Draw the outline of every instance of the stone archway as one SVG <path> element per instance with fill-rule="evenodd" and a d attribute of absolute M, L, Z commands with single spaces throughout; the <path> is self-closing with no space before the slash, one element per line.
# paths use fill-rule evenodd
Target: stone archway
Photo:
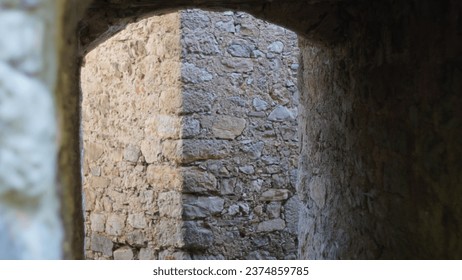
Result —
<path fill-rule="evenodd" d="M 93 18 L 108 26 L 106 18 L 124 19 L 172 9 L 191 7 L 243 10 L 296 31 L 303 38 L 300 42 L 303 60 L 301 64 L 299 86 L 302 100 L 300 113 L 302 126 L 299 191 L 306 210 L 301 216 L 305 226 L 300 232 L 300 256 L 304 258 L 460 258 L 462 250 L 460 234 L 462 211 L 458 198 L 462 195 L 460 170 L 462 154 L 460 139 L 462 132 L 460 66 L 462 3 L 457 0 L 429 1 L 354 1 L 332 0 L 287 1 L 241 0 L 217 1 L 127 1 L 125 7 L 108 0 L 94 2 L 107 4 L 93 7 Z M 78 56 L 77 25 L 92 1 L 44 1 L 9 2 L 1 7 L 2 13 L 16 13 L 16 23 L 30 25 L 30 17 L 50 28 L 35 33 L 41 41 L 27 41 L 6 29 L 2 33 L 11 39 L 7 54 L 1 57 L 2 64 L 7 65 L 6 72 L 18 73 L 26 80 L 46 85 L 46 95 L 54 92 L 60 121 L 51 123 L 50 128 L 59 123 L 59 183 L 46 185 L 46 192 L 51 193 L 58 184 L 63 193 L 62 205 L 66 236 L 64 248 L 68 258 L 82 258 L 81 209 L 79 138 Z M 3 184 L 1 194 L 2 204 L 15 214 L 22 213 L 22 201 L 4 193 L 12 186 Z M 38 181 L 19 184 L 17 195 L 29 197 L 27 187 L 37 187 Z M 44 147 L 56 147 L 50 136 L 34 148 L 45 152 Z M 42 161 L 52 168 L 55 151 Z M 44 63 L 31 65 L 23 62 L 31 57 Z M 55 173 L 50 172 L 42 182 L 52 182 Z M 35 48 L 37 42 L 48 42 L 49 47 Z M 18 120 L 27 115 L 18 105 Z M 96 38 L 107 30 L 96 27 Z M 37 204 L 32 214 L 47 207 Z M 31 196 L 42 202 L 42 196 L 35 193 Z M 18 152 L 27 151 L 15 143 Z M 38 221 L 31 217 L 29 225 Z M 99 26 L 94 20 L 89 26 Z"/>

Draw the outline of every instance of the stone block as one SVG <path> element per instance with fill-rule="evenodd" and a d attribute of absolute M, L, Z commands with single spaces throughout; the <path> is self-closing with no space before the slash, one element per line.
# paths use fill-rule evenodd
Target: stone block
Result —
<path fill-rule="evenodd" d="M 211 111 L 211 106 L 215 97 L 212 93 L 197 91 L 192 91 L 186 90 L 182 95 L 182 100 L 181 113 L 186 114 L 198 113 L 209 112 Z"/>
<path fill-rule="evenodd" d="M 110 235 L 117 236 L 121 235 L 124 229 L 125 225 L 125 216 L 124 216 L 117 214 L 110 214 L 106 222 L 106 233 Z"/>
<path fill-rule="evenodd" d="M 158 198 L 159 215 L 162 217 L 179 218 L 182 216 L 182 212 L 183 208 L 182 203 L 182 197 L 181 193 L 174 191 L 168 191 L 170 192 L 165 192 L 159 193 Z"/>
<path fill-rule="evenodd" d="M 274 219 L 270 220 L 264 221 L 258 224 L 257 229 L 258 232 L 270 232 L 275 231 L 282 230 L 285 228 L 285 224 L 284 220 L 280 219 Z"/>
<path fill-rule="evenodd" d="M 273 202 L 275 201 L 268 203 L 266 211 L 270 219 L 278 218 L 280 217 L 281 207 L 281 203 L 279 202 Z"/>
<path fill-rule="evenodd" d="M 132 260 L 134 255 L 133 252 L 133 251 L 130 247 L 126 246 L 124 246 L 114 251 L 113 256 L 114 256 L 114 260 Z"/>
<path fill-rule="evenodd" d="M 265 201 L 280 201 L 285 200 L 289 197 L 290 193 L 290 191 L 285 189 L 269 189 L 261 194 L 260 199 L 260 200 Z"/>
<path fill-rule="evenodd" d="M 91 213 L 90 216 L 90 222 L 92 231 L 99 232 L 104 232 L 105 230 L 105 222 L 106 218 L 105 214 L 97 213 Z"/>
<path fill-rule="evenodd" d="M 182 221 L 174 219 L 166 218 L 161 218 L 155 225 L 154 230 L 155 242 L 156 246 L 161 247 L 171 247 L 182 248 L 184 244 L 183 240 L 182 227 Z"/>
<path fill-rule="evenodd" d="M 221 58 L 222 65 L 225 66 L 223 69 L 225 72 L 242 73 L 248 73 L 253 71 L 254 67 L 253 63 L 251 59 L 243 58 L 223 58 L 222 60 Z"/>
<path fill-rule="evenodd" d="M 276 122 L 280 122 L 294 120 L 295 118 L 294 114 L 290 111 L 287 107 L 279 105 L 272 111 L 268 117 L 268 120 Z"/>
<path fill-rule="evenodd" d="M 217 116 L 213 123 L 212 130 L 213 134 L 216 138 L 227 139 L 234 139 L 238 136 L 242 134 L 246 126 L 246 120 L 242 118 L 239 118 L 231 116 Z"/>
<path fill-rule="evenodd" d="M 145 125 L 145 136 L 158 139 L 178 139 L 182 130 L 182 120 L 179 116 L 171 115 L 157 114 L 146 120 Z"/>
<path fill-rule="evenodd" d="M 190 168 L 182 169 L 183 185 L 183 193 L 195 193 L 202 194 L 209 193 L 217 191 L 217 181 L 214 175 L 210 173 Z"/>
<path fill-rule="evenodd" d="M 112 256 L 113 242 L 108 238 L 104 236 L 96 234 L 97 233 L 92 233 L 91 238 L 91 250 L 98 252 L 100 252 L 107 256 Z"/>
<path fill-rule="evenodd" d="M 163 155 L 170 160 L 172 160 L 178 163 L 189 163 L 200 160 L 214 159 L 218 159 L 223 158 L 229 155 L 230 151 L 230 147 L 228 141 L 212 140 L 201 140 L 183 139 L 185 140 L 167 141 L 163 142 Z"/>
<path fill-rule="evenodd" d="M 141 154 L 141 151 L 139 147 L 135 145 L 131 144 L 130 144 L 126 146 L 124 152 L 124 160 L 136 163 L 138 160 Z"/>
<path fill-rule="evenodd" d="M 156 259 L 156 255 L 155 250 L 156 249 L 148 247 L 146 248 L 141 248 L 139 252 L 138 259 L 141 260 L 154 260 Z"/>
<path fill-rule="evenodd" d="M 157 190 L 180 190 L 182 186 L 182 179 L 180 171 L 178 168 L 173 167 L 165 165 L 149 165 L 147 169 L 147 180 L 149 184 Z"/>
<path fill-rule="evenodd" d="M 205 82 L 210 81 L 214 78 L 213 77 L 212 73 L 208 72 L 206 69 L 198 67 L 195 65 L 191 63 L 183 63 L 181 69 L 181 74 L 183 82 L 187 83 L 196 84 L 202 83 Z"/>
<path fill-rule="evenodd" d="M 84 154 L 86 159 L 88 159 L 88 161 L 93 162 L 97 160 L 103 155 L 104 151 L 104 147 L 102 144 L 94 143 L 87 143 L 85 144 L 84 145 Z"/>
<path fill-rule="evenodd" d="M 223 210 L 224 206 L 224 199 L 217 197 L 207 197 L 199 196 L 201 197 L 190 195 L 185 195 L 183 199 L 184 213 L 185 218 L 200 218 L 207 217 L 213 215 L 219 214 Z"/>
<path fill-rule="evenodd" d="M 146 245 L 145 244 L 145 242 L 147 242 L 145 235 L 142 230 L 135 230 L 133 231 L 128 233 L 127 236 L 127 242 L 132 246 L 138 247 Z"/>
<path fill-rule="evenodd" d="M 192 221 L 184 222 L 183 231 L 184 229 L 184 240 L 185 248 L 196 249 L 205 249 L 213 244 L 213 232 L 203 227 L 197 222 Z"/>
<path fill-rule="evenodd" d="M 147 225 L 145 215 L 144 213 L 136 213 L 132 214 L 129 214 L 128 217 L 127 222 L 128 220 L 128 224 L 134 228 L 142 229 L 146 227 Z"/>
<path fill-rule="evenodd" d="M 288 200 L 284 206 L 284 215 L 287 226 L 287 231 L 293 234 L 297 234 L 298 232 L 299 210 L 300 212 L 301 203 L 298 197 L 298 196 L 295 195 Z"/>
<path fill-rule="evenodd" d="M 149 138 L 142 141 L 141 144 L 141 150 L 142 154 L 144 157 L 146 162 L 150 164 L 153 163 L 157 162 L 161 153 L 161 147 L 162 147 L 159 139 L 154 139 L 150 137 Z"/>

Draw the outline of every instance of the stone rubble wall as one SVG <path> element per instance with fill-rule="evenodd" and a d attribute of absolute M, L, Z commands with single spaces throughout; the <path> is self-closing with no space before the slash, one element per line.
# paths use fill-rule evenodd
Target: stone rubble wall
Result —
<path fill-rule="evenodd" d="M 83 95 L 82 108 L 82 121 L 84 157 L 83 162 L 86 240 L 85 245 L 86 257 L 92 259 L 151 259 L 157 256 L 158 251 L 167 246 L 175 246 L 174 242 L 182 238 L 174 236 L 172 232 L 180 221 L 163 217 L 158 204 L 164 191 L 179 191 L 180 177 L 170 165 L 170 160 L 159 155 L 161 141 L 168 139 L 178 139 L 181 126 L 176 112 L 180 105 L 180 46 L 179 21 L 178 14 L 170 14 L 162 17 L 153 17 L 131 25 L 125 31 L 118 34 L 87 55 L 81 71 L 81 81 Z"/>
<path fill-rule="evenodd" d="M 296 84 L 298 52 L 296 35 L 282 28 L 257 20 L 245 13 L 213 13 L 189 9 L 178 13 L 146 19 L 131 25 L 87 55 L 81 74 L 83 98 L 82 111 L 84 154 L 84 182 L 86 221 L 86 258 L 95 259 L 295 259 L 297 250 L 298 197 L 294 196 L 298 155 L 297 112 L 298 94 Z"/>
<path fill-rule="evenodd" d="M 298 96 L 296 77 L 298 66 L 298 51 L 296 34 L 241 12 L 212 13 L 198 10 L 181 11 L 182 72 L 185 124 L 184 143 L 196 149 L 205 149 L 197 155 L 183 159 L 181 163 L 184 167 L 199 173 L 193 177 L 198 179 L 185 180 L 183 201 L 185 221 L 199 234 L 189 235 L 192 259 L 296 259 L 297 246 L 298 198 L 294 195 L 297 174 L 298 152 L 297 114 Z M 198 180 L 205 186 L 197 190 Z"/>

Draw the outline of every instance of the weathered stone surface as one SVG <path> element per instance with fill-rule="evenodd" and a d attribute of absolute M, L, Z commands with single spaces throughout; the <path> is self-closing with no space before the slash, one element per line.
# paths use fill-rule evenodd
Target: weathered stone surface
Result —
<path fill-rule="evenodd" d="M 227 49 L 227 52 L 233 56 L 236 57 L 246 58 L 250 58 L 253 48 L 254 47 L 249 46 L 247 41 L 242 40 L 240 41 L 235 41 L 230 44 Z"/>
<path fill-rule="evenodd" d="M 189 163 L 194 161 L 210 159 L 217 159 L 222 158 L 228 155 L 230 149 L 229 145 L 226 141 L 212 140 L 193 140 L 185 139 L 180 141 L 168 141 L 164 142 L 163 147 L 163 154 L 169 159 L 175 161 L 179 163 Z"/>
<path fill-rule="evenodd" d="M 129 260 L 133 259 L 133 252 L 131 248 L 126 246 L 124 247 L 122 247 L 114 251 L 113 256 L 114 256 L 114 260 Z"/>
<path fill-rule="evenodd" d="M 208 193 L 217 191 L 217 179 L 212 174 L 195 169 L 189 168 L 185 168 L 187 169 L 182 169 L 183 185 L 183 193 Z"/>
<path fill-rule="evenodd" d="M 298 196 L 292 196 L 284 205 L 284 215 L 286 222 L 287 227 L 286 229 L 290 232 L 294 234 L 298 234 L 298 229 L 299 219 L 300 213 L 299 215 L 300 207 L 302 206 Z"/>
<path fill-rule="evenodd" d="M 162 139 L 178 139 L 182 130 L 182 120 L 180 117 L 171 115 L 165 115 L 157 115 L 154 117 L 147 119 L 145 123 L 145 131 L 146 135 L 153 138 Z"/>
<path fill-rule="evenodd" d="M 129 145 L 125 148 L 124 153 L 124 158 L 126 161 L 135 162 L 135 164 L 138 160 L 141 151 L 139 147 L 135 145 Z"/>
<path fill-rule="evenodd" d="M 294 120 L 295 118 L 292 112 L 289 110 L 284 106 L 278 106 L 272 111 L 268 117 L 269 120 L 272 121 L 279 122 L 291 120 Z"/>
<path fill-rule="evenodd" d="M 279 202 L 270 202 L 267 206 L 267 213 L 269 217 L 269 218 L 273 219 L 278 218 L 280 217 L 281 207 L 281 203 Z"/>
<path fill-rule="evenodd" d="M 253 166 L 251 165 L 247 165 L 245 166 L 239 167 L 240 172 L 245 173 L 243 174 L 251 175 L 255 173 L 255 170 Z"/>
<path fill-rule="evenodd" d="M 274 220 L 269 220 L 261 222 L 257 227 L 257 231 L 262 232 L 270 232 L 275 231 L 282 230 L 285 228 L 285 224 L 284 220 L 280 219 L 272 219 Z"/>
<path fill-rule="evenodd" d="M 125 217 L 121 215 L 115 214 L 110 214 L 107 219 L 106 224 L 106 233 L 110 235 L 118 236 L 122 234 L 125 226 Z"/>
<path fill-rule="evenodd" d="M 183 208 L 182 201 L 182 197 L 180 193 L 175 191 L 171 191 L 169 192 L 163 192 L 158 195 L 158 201 L 157 201 L 159 209 L 159 213 L 161 217 L 180 218 L 182 214 Z"/>
<path fill-rule="evenodd" d="M 254 98 L 252 102 L 253 106 L 257 112 L 266 110 L 269 106 L 269 104 L 265 101 L 259 98 Z"/>
<path fill-rule="evenodd" d="M 210 246 L 213 242 L 213 235 L 212 231 L 201 226 L 198 222 L 188 221 L 184 223 L 184 238 L 185 248 L 198 249 L 205 249 Z"/>
<path fill-rule="evenodd" d="M 213 75 L 205 69 L 204 68 L 200 68 L 193 64 L 189 63 L 184 63 L 182 66 L 182 77 L 184 82 L 186 83 L 190 83 L 195 84 L 210 81 L 213 79 Z"/>
<path fill-rule="evenodd" d="M 104 236 L 93 233 L 91 236 L 91 248 L 93 251 L 100 252 L 107 256 L 112 256 L 113 252 L 112 250 L 113 248 L 113 244 L 111 240 Z"/>
<path fill-rule="evenodd" d="M 281 54 L 284 48 L 284 43 L 280 41 L 277 41 L 272 43 L 268 46 L 268 50 L 271 52 Z"/>
<path fill-rule="evenodd" d="M 154 233 L 156 245 L 162 248 L 170 247 L 179 248 L 183 247 L 184 241 L 182 229 L 182 225 L 181 221 L 174 219 L 162 218 L 155 224 L 154 229 Z"/>
<path fill-rule="evenodd" d="M 216 214 L 220 213 L 223 209 L 224 205 L 224 199 L 217 197 L 206 197 L 200 196 L 200 197 L 189 195 L 185 195 L 183 199 L 184 207 L 184 216 L 188 218 L 196 218 L 205 217 Z"/>
<path fill-rule="evenodd" d="M 157 190 L 180 190 L 182 185 L 182 181 L 180 169 L 165 165 L 149 165 L 147 169 L 147 180 L 149 184 L 153 186 Z"/>
<path fill-rule="evenodd" d="M 290 191 L 285 189 L 269 189 L 261 194 L 260 199 L 260 200 L 265 201 L 278 201 L 285 200 L 289 197 Z"/>
<path fill-rule="evenodd" d="M 105 230 L 105 221 L 106 219 L 105 214 L 97 213 L 92 213 L 90 216 L 91 230 L 97 232 L 104 232 Z"/>
<path fill-rule="evenodd" d="M 220 60 L 224 66 L 224 71 L 231 72 L 241 72 L 245 73 L 250 72 L 254 70 L 254 66 L 251 60 L 243 58 L 224 58 Z"/>
<path fill-rule="evenodd" d="M 139 260 L 154 260 L 156 259 L 156 255 L 155 250 L 154 248 L 147 247 L 149 248 L 141 248 L 139 252 Z"/>
<path fill-rule="evenodd" d="M 141 229 L 146 227 L 147 223 L 146 222 L 146 218 L 144 213 L 135 213 L 133 214 L 129 214 L 127 220 L 129 225 L 135 228 Z"/>
<path fill-rule="evenodd" d="M 138 247 L 146 245 L 144 244 L 149 240 L 146 240 L 146 235 L 140 230 L 135 230 L 133 231 L 128 233 L 127 236 L 127 241 L 131 246 Z"/>
<path fill-rule="evenodd" d="M 198 113 L 205 112 L 210 112 L 212 103 L 215 97 L 212 93 L 207 92 L 195 91 L 191 91 L 187 90 L 183 92 L 183 96 L 182 100 L 181 113 L 186 114 Z"/>
<path fill-rule="evenodd" d="M 242 133 L 246 126 L 246 120 L 244 119 L 231 116 L 219 116 L 215 118 L 212 128 L 213 133 L 215 137 L 222 139 L 234 139 Z"/>
<path fill-rule="evenodd" d="M 141 144 L 141 152 L 144 157 L 145 161 L 150 164 L 153 163 L 157 162 L 161 153 L 161 143 L 159 139 L 154 139 L 150 137 L 149 138 L 142 141 Z"/>

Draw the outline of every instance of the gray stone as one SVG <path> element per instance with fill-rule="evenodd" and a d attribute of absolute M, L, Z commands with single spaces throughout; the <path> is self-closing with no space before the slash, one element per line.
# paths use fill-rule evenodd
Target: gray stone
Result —
<path fill-rule="evenodd" d="M 138 259 L 141 260 L 155 260 L 156 258 L 155 249 L 153 248 L 147 247 L 149 248 L 141 248 L 139 252 Z"/>
<path fill-rule="evenodd" d="M 282 52 L 284 48 L 284 44 L 280 41 L 275 41 L 277 42 L 274 42 L 268 46 L 268 51 L 279 54 L 282 53 Z"/>
<path fill-rule="evenodd" d="M 252 159 L 256 159 L 260 158 L 265 144 L 264 143 L 263 141 L 260 141 L 256 143 L 249 143 L 241 145 L 240 148 L 246 155 L 247 156 Z"/>
<path fill-rule="evenodd" d="M 217 116 L 213 122 L 212 131 L 215 137 L 222 139 L 234 139 L 238 136 L 242 134 L 246 126 L 246 120 L 244 119 L 231 116 Z"/>
<path fill-rule="evenodd" d="M 254 98 L 252 104 L 256 111 L 262 111 L 266 110 L 269 106 L 269 104 L 265 101 L 259 98 Z"/>
<path fill-rule="evenodd" d="M 225 195 L 233 194 L 235 192 L 234 190 L 236 183 L 237 178 L 230 178 L 232 179 L 227 179 L 223 180 L 219 187 L 220 187 L 220 194 Z"/>
<path fill-rule="evenodd" d="M 182 122 L 182 138 L 191 138 L 200 134 L 200 121 L 194 118 L 186 117 L 185 117 Z"/>
<path fill-rule="evenodd" d="M 213 232 L 203 227 L 199 223 L 192 221 L 186 221 L 183 226 L 184 230 L 184 240 L 185 248 L 196 249 L 205 249 L 213 244 Z"/>
<path fill-rule="evenodd" d="M 208 193 L 217 191 L 217 182 L 216 178 L 212 174 L 198 170 L 194 169 L 182 169 L 183 183 L 183 193 Z"/>
<path fill-rule="evenodd" d="M 299 196 L 293 196 L 288 200 L 284 206 L 284 214 L 285 220 L 287 224 L 287 231 L 293 234 L 297 234 L 298 232 L 299 210 L 300 212 L 301 203 L 298 197 Z"/>
<path fill-rule="evenodd" d="M 182 114 L 187 114 L 207 112 L 211 112 L 211 106 L 215 97 L 212 93 L 203 92 L 199 91 L 193 91 L 187 90 L 182 93 L 182 105 L 180 109 Z"/>
<path fill-rule="evenodd" d="M 224 199 L 219 197 L 200 197 L 189 195 L 185 195 L 183 199 L 184 216 L 188 218 L 195 218 L 206 217 L 211 215 L 215 215 L 219 213 L 223 210 L 224 204 Z"/>
<path fill-rule="evenodd" d="M 183 140 L 182 151 L 182 162 L 187 163 L 199 160 L 214 159 L 218 159 L 223 158 L 229 155 L 230 149 L 229 143 L 227 141 L 211 140 Z"/>
<path fill-rule="evenodd" d="M 191 258 L 190 254 L 186 252 L 182 251 L 178 251 L 164 250 L 159 253 L 159 260 L 190 260 Z"/>
<path fill-rule="evenodd" d="M 278 201 L 285 200 L 289 197 L 290 191 L 285 189 L 270 189 L 261 194 L 260 200 L 265 201 Z"/>
<path fill-rule="evenodd" d="M 110 214 L 106 222 L 106 233 L 110 235 L 118 236 L 121 235 L 125 226 L 125 217 L 117 214 Z"/>
<path fill-rule="evenodd" d="M 141 151 L 139 147 L 135 145 L 130 144 L 125 148 L 124 153 L 124 159 L 127 161 L 136 163 L 138 160 L 141 154 Z"/>
<path fill-rule="evenodd" d="M 239 205 L 231 205 L 228 209 L 228 214 L 232 216 L 237 215 L 239 212 Z"/>
<path fill-rule="evenodd" d="M 264 221 L 258 224 L 257 229 L 258 232 L 270 232 L 275 231 L 282 230 L 285 228 L 285 224 L 284 220 L 280 219 L 274 219 L 270 220 Z"/>
<path fill-rule="evenodd" d="M 185 27 L 191 30 L 203 30 L 207 28 L 210 24 L 210 17 L 203 11 L 193 10 L 195 11 L 185 11 L 181 12 L 181 24 Z M 184 32 L 187 33 L 189 32 Z"/>
<path fill-rule="evenodd" d="M 255 173 L 255 171 L 254 167 L 250 165 L 246 165 L 246 166 L 239 167 L 239 170 L 243 173 L 249 175 L 251 175 Z"/>
<path fill-rule="evenodd" d="M 172 247 L 181 248 L 184 244 L 183 239 L 182 226 L 182 222 L 176 219 L 166 218 L 162 218 L 155 224 L 154 228 L 155 244 L 159 247 Z"/>
<path fill-rule="evenodd" d="M 134 255 L 133 256 L 133 252 L 131 248 L 127 246 L 124 246 L 114 251 L 114 260 L 132 260 Z"/>
<path fill-rule="evenodd" d="M 281 203 L 279 202 L 271 202 L 267 205 L 267 209 L 266 211 L 269 217 L 269 218 L 273 219 L 278 218 L 280 217 L 281 207 Z"/>
<path fill-rule="evenodd" d="M 90 214 L 90 219 L 91 227 L 92 231 L 99 232 L 104 232 L 105 230 L 105 221 L 106 219 L 105 214 L 97 213 L 94 213 Z"/>
<path fill-rule="evenodd" d="M 224 66 L 224 71 L 231 72 L 246 73 L 250 72 L 254 70 L 254 66 L 252 60 L 244 58 L 222 58 L 221 61 Z"/>
<path fill-rule="evenodd" d="M 290 120 L 294 120 L 295 118 L 293 114 L 289 109 L 284 106 L 277 106 L 270 114 L 268 117 L 269 120 L 272 121 L 278 122 Z"/>
<path fill-rule="evenodd" d="M 144 246 L 147 241 L 146 239 L 145 241 L 145 234 L 140 230 L 135 230 L 133 231 L 128 233 L 127 236 L 127 241 L 130 245 L 140 247 L 140 246 Z"/>
<path fill-rule="evenodd" d="M 245 258 L 248 260 L 276 260 L 276 258 L 272 256 L 271 255 L 269 252 L 265 251 L 253 251 Z"/>
<path fill-rule="evenodd" d="M 113 242 L 108 238 L 104 236 L 93 233 L 91 236 L 91 250 L 98 252 L 100 252 L 107 256 L 112 256 Z"/>
<path fill-rule="evenodd" d="M 233 19 L 229 21 L 219 21 L 215 24 L 216 28 L 224 32 L 227 32 L 232 33 L 236 32 L 236 31 Z"/>
<path fill-rule="evenodd" d="M 253 48 L 251 46 L 247 45 L 249 43 L 246 41 L 241 40 L 243 41 L 235 41 L 230 44 L 227 49 L 228 53 L 232 55 L 233 57 L 250 58 L 252 53 Z"/>
<path fill-rule="evenodd" d="M 182 42 L 184 46 L 189 53 L 193 53 L 207 55 L 215 55 L 221 53 L 218 47 L 218 43 L 214 36 L 207 32 L 200 32 L 193 33 L 187 32 L 183 33 L 183 37 Z"/>
<path fill-rule="evenodd" d="M 204 82 L 210 81 L 213 79 L 213 75 L 205 69 L 197 67 L 196 65 L 189 63 L 183 63 L 182 66 L 181 70 L 182 74 L 182 78 L 185 83 L 189 83 L 196 84 Z"/>
<path fill-rule="evenodd" d="M 142 229 L 146 227 L 146 221 L 145 214 L 143 213 L 135 213 L 133 214 L 129 214 L 128 217 L 128 222 L 133 228 L 137 228 Z"/>

